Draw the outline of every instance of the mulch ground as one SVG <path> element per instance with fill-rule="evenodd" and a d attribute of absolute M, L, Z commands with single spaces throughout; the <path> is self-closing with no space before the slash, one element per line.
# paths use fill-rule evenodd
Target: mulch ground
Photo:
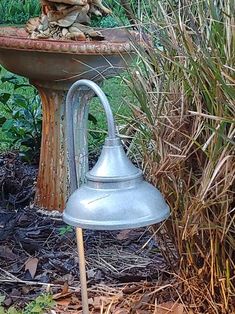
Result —
<path fill-rule="evenodd" d="M 37 171 L 37 167 L 22 162 L 16 153 L 8 153 L 0 156 L 0 293 L 6 296 L 4 306 L 8 307 L 13 304 L 22 307 L 39 295 L 45 292 L 53 293 L 56 307 L 53 313 L 81 313 L 81 303 L 78 260 L 74 230 L 63 223 L 61 215 L 49 215 L 40 209 L 33 206 L 33 201 Z M 170 299 L 167 289 L 172 287 L 174 283 L 167 273 L 167 266 L 153 235 L 147 227 L 139 229 L 110 232 L 85 230 L 84 236 L 89 294 L 89 301 L 92 313 L 140 313 L 154 313 L 156 306 L 156 301 L 160 291 L 165 291 L 158 300 L 160 303 L 167 302 L 165 306 L 168 310 Z M 177 305 L 170 303 L 171 308 Z"/>

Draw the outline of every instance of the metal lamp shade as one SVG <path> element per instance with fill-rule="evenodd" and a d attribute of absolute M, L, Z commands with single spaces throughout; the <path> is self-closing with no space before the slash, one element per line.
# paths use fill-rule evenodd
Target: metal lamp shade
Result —
<path fill-rule="evenodd" d="M 73 84 L 68 94 L 66 102 L 66 119 L 70 122 L 67 124 L 68 144 L 68 149 L 70 164 L 70 173 L 72 194 L 69 198 L 63 214 L 63 219 L 66 223 L 79 228 L 99 230 L 113 230 L 135 228 L 149 225 L 163 221 L 169 216 L 170 211 L 160 192 L 150 184 L 144 181 L 142 171 L 134 166 L 125 153 L 120 140 L 116 135 L 115 124 L 111 109 L 108 101 L 105 95 L 100 88 L 93 82 L 86 80 L 80 80 Z M 91 88 L 97 95 L 100 99 L 106 113 L 108 128 L 108 136 L 99 158 L 93 169 L 86 173 L 86 183 L 77 189 L 77 180 L 75 158 L 73 123 L 73 109 L 77 94 L 77 90 L 79 86 Z M 80 121 L 81 126 L 80 139 L 80 151 L 87 152 L 86 135 L 86 130 L 84 126 L 84 121 L 88 115 L 87 108 L 81 105 L 78 111 L 79 112 L 77 121 Z"/>
<path fill-rule="evenodd" d="M 107 139 L 102 151 L 100 158 L 92 170 L 86 174 L 87 182 L 73 193 L 70 197 L 63 215 L 64 221 L 73 226 L 86 229 L 103 230 L 110 230 L 127 229 L 145 226 L 160 222 L 167 218 L 170 213 L 169 208 L 159 191 L 150 184 L 143 180 L 142 172 L 132 164 L 130 160 L 128 159 L 118 138 L 111 140 Z"/>

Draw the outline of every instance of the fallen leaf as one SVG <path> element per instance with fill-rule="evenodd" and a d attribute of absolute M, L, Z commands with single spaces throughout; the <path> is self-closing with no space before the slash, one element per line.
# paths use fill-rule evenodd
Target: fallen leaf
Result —
<path fill-rule="evenodd" d="M 130 312 L 128 310 L 124 309 L 117 309 L 112 313 L 115 314 L 127 314 Z"/>
<path fill-rule="evenodd" d="M 136 284 L 133 285 L 124 287 L 122 291 L 123 291 L 124 294 L 131 294 L 142 288 L 141 285 L 134 285 Z"/>
<path fill-rule="evenodd" d="M 68 310 L 81 310 L 82 308 L 82 304 L 78 299 L 77 304 L 70 304 L 68 308 L 70 309 Z"/>
<path fill-rule="evenodd" d="M 40 24 L 40 20 L 37 16 L 36 18 L 33 18 L 29 19 L 26 25 L 26 30 L 30 33 L 31 33 L 37 29 Z"/>
<path fill-rule="evenodd" d="M 62 291 L 53 295 L 53 300 L 57 300 L 68 297 L 69 295 L 70 297 L 72 293 L 73 292 L 69 291 L 69 287 L 67 282 L 65 282 L 63 286 Z"/>
<path fill-rule="evenodd" d="M 25 266 L 25 271 L 27 271 L 28 270 L 32 278 L 34 278 L 36 273 L 39 260 L 38 258 L 30 258 L 26 261 Z"/>
<path fill-rule="evenodd" d="M 55 303 L 57 303 L 57 305 L 65 307 L 69 307 L 67 306 L 70 305 L 71 301 L 71 298 L 67 298 L 65 299 L 59 300 Z"/>
<path fill-rule="evenodd" d="M 4 305 L 8 307 L 11 305 L 12 305 L 13 301 L 11 298 L 7 298 L 4 302 Z"/>
<path fill-rule="evenodd" d="M 108 304 L 110 300 L 109 300 L 106 298 L 102 296 L 95 296 L 94 298 L 90 299 L 89 300 L 89 304 L 93 306 L 94 309 L 100 309 L 101 305 L 104 304 L 102 305 L 106 305 Z"/>
<path fill-rule="evenodd" d="M 67 294 L 69 289 L 68 283 L 66 282 L 65 282 L 62 289 L 61 294 Z"/>
<path fill-rule="evenodd" d="M 15 260 L 17 257 L 17 255 L 13 253 L 11 249 L 5 246 L 0 246 L 0 257 L 5 258 L 9 260 Z"/>
<path fill-rule="evenodd" d="M 72 292 L 68 292 L 64 294 L 60 293 L 58 293 L 54 295 L 53 296 L 53 300 L 57 300 L 69 297 L 70 295 L 71 297 Z"/>
<path fill-rule="evenodd" d="M 185 314 L 184 307 L 182 304 L 178 303 L 171 302 L 168 302 L 164 303 L 157 305 L 155 312 L 157 314 Z"/>
<path fill-rule="evenodd" d="M 100 309 L 100 307 L 102 303 L 101 298 L 99 297 L 94 297 L 93 302 L 93 304 L 92 304 L 95 309 Z"/>
<path fill-rule="evenodd" d="M 149 312 L 145 309 L 148 308 L 147 304 L 150 303 L 151 296 L 148 294 L 144 294 L 138 299 L 140 300 L 136 301 L 132 308 L 137 314 L 144 314 L 142 310 L 143 308 L 145 312 L 146 314 Z"/>
<path fill-rule="evenodd" d="M 125 240 L 129 238 L 129 235 L 131 231 L 130 229 L 126 230 L 123 230 L 119 232 L 116 238 L 118 239 L 116 240 Z"/>
<path fill-rule="evenodd" d="M 74 304 L 80 304 L 81 302 L 81 298 L 80 297 L 78 298 L 74 293 L 71 298 L 72 298 L 71 302 Z"/>
<path fill-rule="evenodd" d="M 71 274 L 66 274 L 60 277 L 60 281 L 65 282 L 69 285 L 72 285 L 74 281 L 74 276 Z"/>
<path fill-rule="evenodd" d="M 93 269 L 89 269 L 87 272 L 87 278 L 89 279 L 93 279 L 95 277 L 96 273 L 97 272 Z"/>

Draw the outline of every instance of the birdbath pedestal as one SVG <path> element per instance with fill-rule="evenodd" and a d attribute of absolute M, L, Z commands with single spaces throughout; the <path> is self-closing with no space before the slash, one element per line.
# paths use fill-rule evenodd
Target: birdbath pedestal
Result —
<path fill-rule="evenodd" d="M 4 27 L 0 27 L 0 64 L 4 66 L 7 70 L 28 78 L 38 91 L 42 100 L 43 117 L 42 130 L 42 135 L 39 170 L 36 188 L 35 204 L 47 210 L 56 210 L 63 211 L 66 202 L 69 195 L 68 159 L 66 146 L 67 142 L 65 131 L 66 123 L 70 123 L 65 116 L 65 101 L 68 90 L 73 82 L 79 79 L 89 79 L 99 83 L 105 78 L 114 76 L 121 72 L 130 64 L 132 57 L 132 47 L 130 39 L 130 34 L 124 30 L 103 30 L 102 32 L 105 37 L 105 41 L 73 41 L 69 40 L 63 41 L 39 39 L 30 39 L 24 28 Z M 81 94 L 81 100 L 85 103 L 89 101 L 92 96 L 91 92 L 83 90 Z M 79 137 L 79 125 L 77 125 L 75 137 Z M 79 161 L 79 154 L 84 153 L 76 151 L 77 158 Z"/>

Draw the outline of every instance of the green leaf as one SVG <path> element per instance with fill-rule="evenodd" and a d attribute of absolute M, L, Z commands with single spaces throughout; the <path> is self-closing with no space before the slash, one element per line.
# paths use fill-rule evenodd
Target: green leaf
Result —
<path fill-rule="evenodd" d="M 3 116 L 0 116 L 0 126 L 1 126 L 5 123 L 7 119 Z"/>
<path fill-rule="evenodd" d="M 31 312 L 32 311 L 31 313 L 42 313 L 43 308 L 39 305 L 41 304 L 35 304 L 32 308 Z"/>
<path fill-rule="evenodd" d="M 14 307 L 10 307 L 7 312 L 7 314 L 19 314 L 22 312 L 18 310 Z"/>
<path fill-rule="evenodd" d="M 89 113 L 88 118 L 88 120 L 92 122 L 96 125 L 98 121 L 97 120 L 95 116 L 93 114 Z"/>
<path fill-rule="evenodd" d="M 10 93 L 1 93 L 0 96 L 0 102 L 4 103 L 2 104 L 8 103 L 6 102 L 10 99 L 11 95 Z"/>
<path fill-rule="evenodd" d="M 23 84 L 15 84 L 14 87 L 16 89 L 23 87 L 28 87 L 32 88 L 32 86 L 31 85 L 26 83 L 21 83 Z"/>
<path fill-rule="evenodd" d="M 2 130 L 5 131 L 9 131 L 14 125 L 14 120 L 13 119 L 9 119 L 5 121 L 2 126 Z"/>
<path fill-rule="evenodd" d="M 59 230 L 59 235 L 62 236 L 73 231 L 73 227 L 71 226 L 64 226 L 66 227 L 61 227 Z"/>
<path fill-rule="evenodd" d="M 4 308 L 0 306 L 0 314 L 5 314 L 5 312 Z"/>
<path fill-rule="evenodd" d="M 7 74 L 1 77 L 1 81 L 4 83 L 5 82 L 10 82 L 11 83 L 16 81 L 16 76 L 9 74 Z"/>
<path fill-rule="evenodd" d="M 18 106 L 23 108 L 27 108 L 28 101 L 27 100 L 23 95 L 18 94 L 14 94 L 13 97 L 12 101 Z"/>
<path fill-rule="evenodd" d="M 20 111 L 17 107 L 17 109 L 12 111 L 12 116 L 14 119 L 18 119 L 20 117 L 21 109 Z"/>
<path fill-rule="evenodd" d="M 4 295 L 0 295 L 0 303 L 1 305 L 4 301 L 6 297 Z"/>

